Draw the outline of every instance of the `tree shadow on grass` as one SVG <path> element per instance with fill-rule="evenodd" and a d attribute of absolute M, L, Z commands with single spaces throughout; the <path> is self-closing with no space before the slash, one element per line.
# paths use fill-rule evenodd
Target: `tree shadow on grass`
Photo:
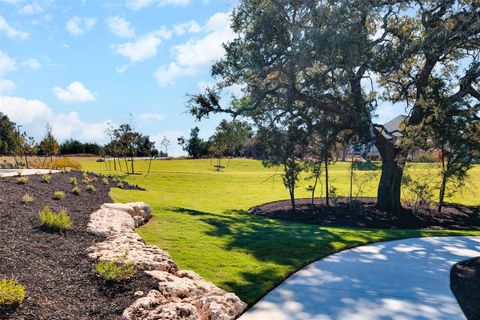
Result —
<path fill-rule="evenodd" d="M 422 235 L 422 230 L 393 230 L 342 228 L 326 228 L 319 226 L 275 220 L 252 215 L 243 210 L 231 210 L 218 214 L 178 207 L 171 210 L 180 213 L 195 216 L 201 221 L 213 227 L 204 233 L 210 236 L 225 238 L 225 249 L 230 250 L 240 250 L 252 255 L 263 265 L 259 266 L 252 266 L 251 270 L 241 272 L 244 281 L 240 283 L 229 282 L 225 284 L 249 304 L 253 303 L 283 281 L 287 276 L 306 265 L 318 259 L 341 250 L 372 242 L 410 237 L 418 237 Z"/>

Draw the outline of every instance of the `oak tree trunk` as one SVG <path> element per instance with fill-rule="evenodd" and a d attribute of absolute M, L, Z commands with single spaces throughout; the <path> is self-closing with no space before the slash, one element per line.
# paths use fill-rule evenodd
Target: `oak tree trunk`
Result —
<path fill-rule="evenodd" d="M 388 211 L 398 211 L 403 209 L 401 205 L 401 183 L 405 162 L 405 158 L 401 152 L 400 148 L 396 147 L 393 143 L 381 134 L 378 134 L 375 144 L 380 154 L 382 162 L 382 169 L 381 176 L 378 188 L 376 207 L 381 210 Z"/>

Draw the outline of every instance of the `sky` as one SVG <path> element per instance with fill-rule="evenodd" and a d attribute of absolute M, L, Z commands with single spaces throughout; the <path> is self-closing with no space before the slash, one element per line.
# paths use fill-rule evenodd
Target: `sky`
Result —
<path fill-rule="evenodd" d="M 170 141 L 169 153 L 175 156 L 184 154 L 176 140 L 180 136 L 188 136 L 191 128 L 198 126 L 202 137 L 209 137 L 224 116 L 218 115 L 197 123 L 186 111 L 187 94 L 195 94 L 216 80 L 210 76 L 210 65 L 224 55 L 223 43 L 232 40 L 234 35 L 230 28 L 230 14 L 237 1 L 232 0 L 83 0 L 0 0 L 0 111 L 6 114 L 30 135 L 40 141 L 48 122 L 59 142 L 71 137 L 86 142 L 105 143 L 108 139 L 105 130 L 110 125 L 116 126 L 122 123 L 132 123 L 135 129 L 149 135 L 158 145 L 165 135 Z M 382 105 L 377 111 L 381 124 L 402 112 L 389 105 Z M 239 88 L 233 88 L 232 93 L 238 93 Z"/>

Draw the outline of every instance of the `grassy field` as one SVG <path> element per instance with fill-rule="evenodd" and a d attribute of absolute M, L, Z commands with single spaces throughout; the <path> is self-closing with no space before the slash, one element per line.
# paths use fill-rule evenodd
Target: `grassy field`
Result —
<path fill-rule="evenodd" d="M 278 221 L 249 215 L 246 211 L 252 206 L 271 201 L 288 198 L 288 194 L 281 183 L 280 170 L 276 173 L 275 168 L 264 168 L 260 161 L 235 159 L 222 164 L 228 167 L 221 172 L 215 171 L 210 160 L 187 160 L 153 161 L 151 174 L 145 177 L 148 161 L 137 161 L 136 166 L 139 174 L 126 177 L 126 181 L 146 188 L 147 192 L 113 189 L 111 193 L 114 200 L 119 202 L 144 201 L 152 206 L 154 217 L 149 223 L 139 229 L 138 233 L 148 242 L 168 251 L 182 269 L 193 270 L 226 290 L 236 292 L 245 302 L 252 304 L 296 270 L 314 260 L 342 249 L 367 243 L 409 237 L 456 234 L 460 235 L 471 234 L 480 235 L 480 232 L 432 231 L 404 230 L 372 230 L 345 228 L 330 228 Z M 473 205 L 480 205 L 480 200 L 473 190 L 480 190 L 480 166 L 473 168 L 467 184 L 470 189 L 448 200 Z M 348 194 L 349 164 L 337 163 L 330 168 L 332 183 L 342 195 Z M 364 185 L 361 196 L 374 196 L 380 171 L 358 171 L 356 175 L 356 183 Z M 88 160 L 82 162 L 83 170 L 104 173 L 113 173 L 106 170 L 104 164 Z M 432 174 L 436 171 L 421 163 L 407 169 L 415 175 Z M 309 196 L 304 187 L 309 183 L 302 178 L 301 185 L 297 190 L 299 198 Z M 354 193 L 359 192 L 356 186 Z"/>

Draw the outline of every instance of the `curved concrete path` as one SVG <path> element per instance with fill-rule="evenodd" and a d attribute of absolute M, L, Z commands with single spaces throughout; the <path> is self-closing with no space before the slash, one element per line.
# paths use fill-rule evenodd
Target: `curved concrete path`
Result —
<path fill-rule="evenodd" d="M 476 256 L 480 256 L 480 237 L 434 237 L 432 238 L 418 238 L 371 244 L 348 250 L 332 255 L 311 264 L 293 275 L 262 299 L 239 319 L 244 320 L 363 320 L 392 319 L 396 320 L 427 319 L 466 319 L 450 289 L 450 269 L 454 263 Z"/>

